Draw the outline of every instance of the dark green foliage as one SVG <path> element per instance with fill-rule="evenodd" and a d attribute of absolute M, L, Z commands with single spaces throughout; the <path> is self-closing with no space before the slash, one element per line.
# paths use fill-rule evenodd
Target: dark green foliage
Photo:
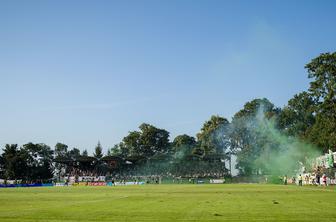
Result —
<path fill-rule="evenodd" d="M 102 147 L 99 141 L 97 145 L 95 148 L 95 150 L 94 157 L 98 159 L 100 159 L 104 156 L 103 155 Z"/>
<path fill-rule="evenodd" d="M 28 177 L 30 180 L 37 181 L 47 180 L 51 178 L 52 178 L 53 174 L 53 152 L 50 147 L 44 144 L 37 144 L 29 143 L 24 145 L 23 144 L 22 150 L 27 153 Z"/>
<path fill-rule="evenodd" d="M 55 156 L 58 157 L 66 157 L 68 150 L 68 146 L 66 144 L 58 143 L 55 146 Z"/>
<path fill-rule="evenodd" d="M 82 156 L 88 156 L 88 151 L 86 149 L 82 152 Z"/>
<path fill-rule="evenodd" d="M 24 145 L 20 148 L 18 148 L 17 144 L 6 144 L 6 145 L 1 156 L 2 173 L 5 179 L 10 179 L 12 180 L 21 179 L 25 181 L 33 181 L 38 182 L 48 180 L 53 177 L 53 152 L 50 147 L 44 144 L 37 144 L 29 143 Z"/>
<path fill-rule="evenodd" d="M 311 95 L 307 92 L 303 92 L 296 95 L 288 101 L 288 105 L 284 107 L 279 117 L 279 125 L 283 132 L 291 136 L 296 136 L 304 139 L 308 137 L 309 131 L 315 122 L 315 117 L 314 113 L 315 109 L 315 103 Z"/>
<path fill-rule="evenodd" d="M 117 144 L 112 147 L 110 152 L 112 156 L 119 156 L 123 158 L 126 158 L 127 157 L 129 153 L 129 149 L 126 147 L 124 142 L 120 142 L 122 143 Z"/>
<path fill-rule="evenodd" d="M 312 141 L 319 146 L 325 151 L 329 149 L 336 150 L 336 81 L 336 52 L 332 53 L 326 53 L 322 54 L 313 60 L 308 64 L 304 67 L 308 70 L 308 77 L 313 79 L 310 85 L 309 92 L 316 104 L 315 108 L 316 120 L 315 124 L 313 125 L 309 136 L 311 141 Z"/>
<path fill-rule="evenodd" d="M 194 137 L 184 134 L 182 135 L 180 135 L 176 137 L 175 138 L 173 142 L 173 146 L 176 150 L 177 149 L 184 146 L 188 146 L 192 147 L 196 145 L 196 141 Z"/>
<path fill-rule="evenodd" d="M 229 148 L 229 140 L 230 142 L 229 133 L 229 121 L 226 119 L 222 117 L 218 116 L 211 116 L 210 120 L 206 121 L 201 129 L 201 132 L 197 134 L 197 137 L 200 147 L 206 155 L 211 153 L 222 154 Z"/>
<path fill-rule="evenodd" d="M 307 92 L 303 92 L 294 96 L 282 110 L 279 120 L 279 124 L 282 130 L 288 135 L 294 136 L 318 146 L 321 151 L 325 152 L 330 149 L 335 151 L 336 147 L 336 64 L 336 53 L 323 53 L 305 66 L 308 72 L 308 77 L 312 79 L 310 86 Z"/>
<path fill-rule="evenodd" d="M 3 171 L 3 175 L 5 179 L 9 179 L 13 180 L 18 179 L 22 179 L 27 178 L 28 166 L 27 160 L 28 158 L 28 154 L 25 150 L 21 149 L 19 149 L 17 144 L 6 144 L 5 147 L 1 156 Z"/>
<path fill-rule="evenodd" d="M 247 175 L 256 174 L 260 173 L 260 168 L 256 166 L 256 161 L 260 156 L 263 151 L 265 144 L 269 144 L 271 143 L 264 132 L 259 131 L 260 126 L 256 118 L 260 117 L 268 119 L 275 118 L 280 112 L 268 99 L 265 98 L 261 99 L 255 99 L 245 104 L 243 109 L 237 112 L 234 116 L 232 121 L 230 139 L 231 137 L 231 149 L 234 150 L 237 156 L 237 167 L 241 173 Z"/>
<path fill-rule="evenodd" d="M 175 156 L 178 155 L 188 155 L 192 154 L 193 149 L 195 149 L 197 144 L 195 138 L 185 134 L 176 136 L 172 144 L 172 150 L 174 154 L 175 152 Z"/>
<path fill-rule="evenodd" d="M 78 148 L 74 148 L 70 150 L 67 154 L 67 158 L 72 159 L 70 160 L 75 160 L 79 158 L 81 156 L 80 151 Z"/>
<path fill-rule="evenodd" d="M 144 123 L 139 126 L 140 131 L 132 131 L 123 139 L 122 143 L 115 147 L 116 150 L 119 150 L 119 153 L 124 156 L 143 156 L 149 158 L 157 153 L 168 153 L 170 148 L 169 141 L 169 132 L 163 129 L 157 128 L 149 124 Z"/>

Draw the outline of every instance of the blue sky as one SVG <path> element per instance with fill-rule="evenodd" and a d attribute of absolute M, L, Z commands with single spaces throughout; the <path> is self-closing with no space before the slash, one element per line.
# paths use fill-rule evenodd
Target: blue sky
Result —
<path fill-rule="evenodd" d="M 309 83 L 304 65 L 321 53 L 336 51 L 336 1 L 200 1 L 140 1 L 0 1 L 0 145 L 7 143 L 43 142 L 53 147 L 57 141 L 91 152 L 99 139 L 105 149 L 119 142 L 129 131 L 136 130 L 141 123 L 146 122 L 171 131 L 171 139 L 182 133 L 195 135 L 210 115 L 217 114 L 230 119 L 246 102 L 255 98 L 266 97 L 279 107 L 283 107 L 294 94 L 307 89 Z"/>

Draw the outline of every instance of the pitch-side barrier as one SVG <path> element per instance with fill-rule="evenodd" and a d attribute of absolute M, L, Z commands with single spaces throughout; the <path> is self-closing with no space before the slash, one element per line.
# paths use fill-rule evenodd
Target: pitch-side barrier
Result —
<path fill-rule="evenodd" d="M 146 183 L 144 182 L 117 182 L 111 183 L 113 182 L 79 182 L 77 183 L 68 184 L 64 183 L 56 183 L 55 186 L 120 186 L 137 185 L 143 185 Z"/>
<path fill-rule="evenodd" d="M 0 184 L 0 188 L 8 188 L 23 187 L 50 187 L 54 185 L 51 183 L 44 184 L 40 183 L 35 183 L 33 184 Z"/>

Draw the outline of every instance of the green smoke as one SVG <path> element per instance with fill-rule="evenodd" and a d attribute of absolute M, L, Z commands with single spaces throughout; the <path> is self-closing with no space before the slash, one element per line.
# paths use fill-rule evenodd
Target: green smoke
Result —
<path fill-rule="evenodd" d="M 276 118 L 266 118 L 264 108 L 262 106 L 255 116 L 247 122 L 249 136 L 255 139 L 255 144 L 252 144 L 259 155 L 255 156 L 253 160 L 251 160 L 255 169 L 259 169 L 263 174 L 276 175 L 294 175 L 298 173 L 303 173 L 303 171 L 310 171 L 312 160 L 321 154 L 316 147 L 297 138 L 288 136 L 282 133 L 276 126 Z"/>

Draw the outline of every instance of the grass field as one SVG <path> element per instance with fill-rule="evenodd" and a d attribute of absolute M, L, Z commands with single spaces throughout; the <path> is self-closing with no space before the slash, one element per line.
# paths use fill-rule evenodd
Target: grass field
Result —
<path fill-rule="evenodd" d="M 56 187 L 34 188 L 8 188 L 0 189 L 0 222 L 15 221 L 107 221 L 239 221 L 336 221 L 336 188 L 286 186 L 278 185 L 236 184 L 226 185 L 153 185 L 114 187 Z"/>

